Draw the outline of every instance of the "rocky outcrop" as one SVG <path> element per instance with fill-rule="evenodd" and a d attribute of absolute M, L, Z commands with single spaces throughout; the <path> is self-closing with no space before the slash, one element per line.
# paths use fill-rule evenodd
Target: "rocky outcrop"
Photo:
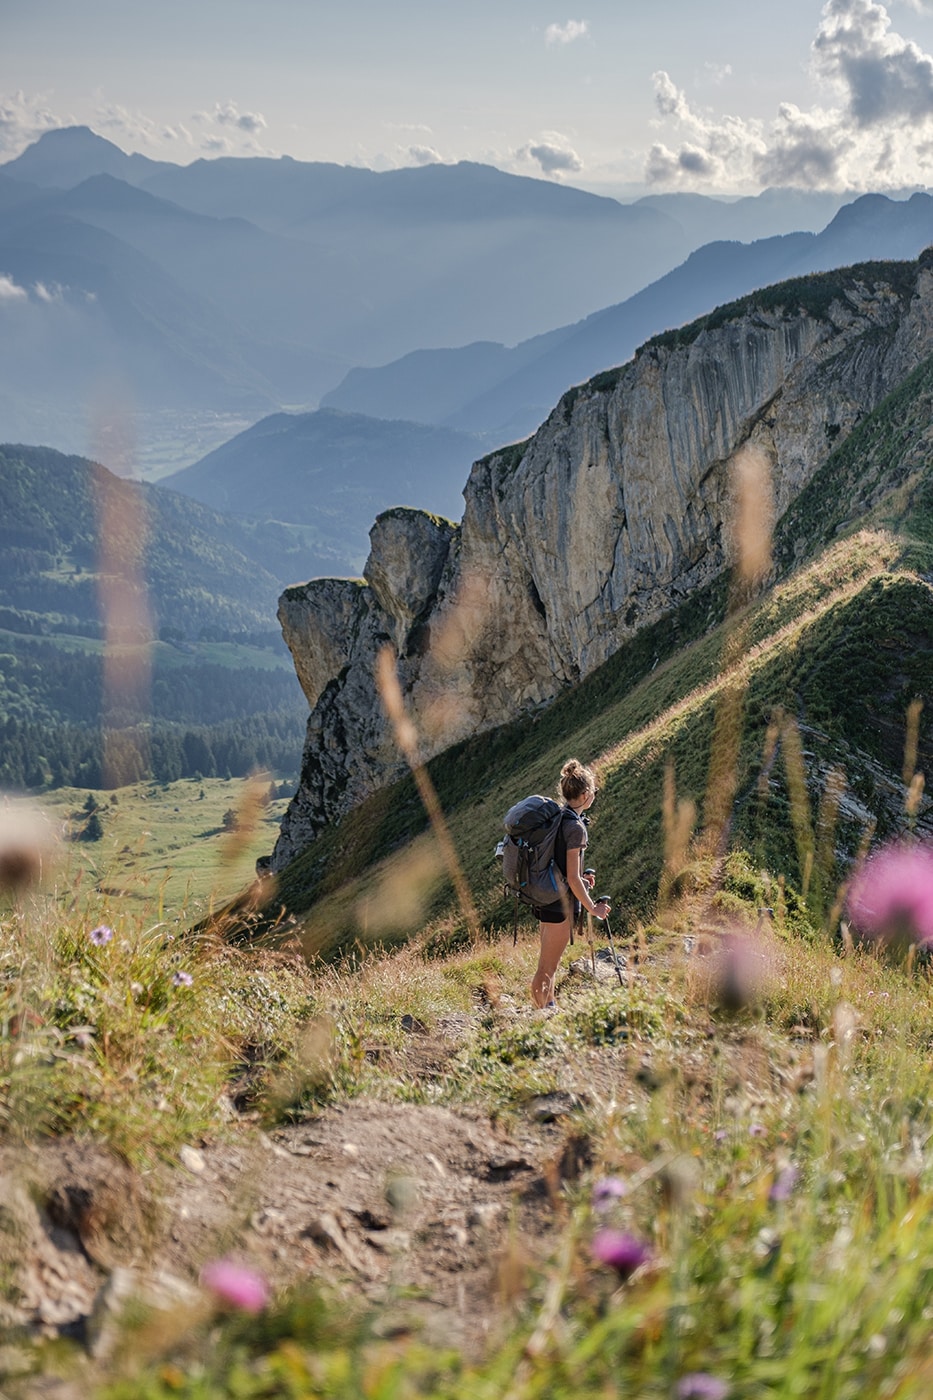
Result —
<path fill-rule="evenodd" d="M 739 447 L 753 442 L 771 463 L 778 516 L 854 426 L 933 349 L 933 277 L 922 261 L 917 266 L 880 265 L 831 274 L 753 299 L 694 328 L 649 342 L 628 365 L 567 393 L 530 441 L 498 451 L 475 464 L 465 489 L 465 512 L 460 529 L 417 511 L 390 511 L 374 525 L 365 581 L 318 580 L 283 595 L 279 616 L 311 709 L 300 789 L 286 816 L 272 865 L 279 869 L 331 821 L 401 770 L 375 690 L 372 674 L 379 647 L 390 644 L 397 655 L 400 680 L 428 754 L 542 704 L 601 664 L 639 628 L 658 618 L 728 566 L 729 462 Z"/>

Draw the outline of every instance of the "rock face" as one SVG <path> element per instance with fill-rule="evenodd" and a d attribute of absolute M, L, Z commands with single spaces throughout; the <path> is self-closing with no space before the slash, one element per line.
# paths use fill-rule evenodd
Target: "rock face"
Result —
<path fill-rule="evenodd" d="M 311 709 L 300 788 L 284 820 L 271 865 L 279 870 L 329 823 L 402 770 L 372 679 L 379 647 L 392 646 L 405 699 L 418 726 L 425 756 L 546 702 L 601 664 L 641 627 L 657 619 L 729 565 L 730 460 L 743 444 L 755 444 L 770 462 L 778 517 L 851 429 L 933 350 L 933 278 L 924 256 L 917 265 L 873 265 L 811 279 L 807 310 L 798 283 L 770 291 L 683 332 L 648 343 L 627 365 L 568 392 L 529 442 L 500 450 L 475 463 L 465 489 L 465 514 L 459 528 L 418 511 L 391 510 L 374 525 L 364 581 L 317 580 L 283 594 L 278 615 Z"/>

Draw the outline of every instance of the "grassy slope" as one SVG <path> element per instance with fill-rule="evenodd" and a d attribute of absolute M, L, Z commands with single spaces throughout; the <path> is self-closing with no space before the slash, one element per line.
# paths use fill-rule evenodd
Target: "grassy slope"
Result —
<path fill-rule="evenodd" d="M 649 913 L 661 866 L 661 799 L 665 764 L 673 761 L 679 792 L 703 805 L 717 701 L 723 693 L 723 654 L 752 649 L 736 678 L 746 687 L 734 833 L 753 847 L 758 859 L 800 880 L 782 768 L 771 774 L 776 821 L 766 821 L 752 796 L 769 719 L 780 706 L 804 726 L 812 797 L 817 797 L 828 769 L 841 766 L 861 805 L 876 809 L 882 831 L 892 827 L 892 807 L 879 802 L 878 777 L 899 778 L 907 707 L 913 697 L 933 694 L 932 603 L 929 580 L 933 498 L 928 427 L 933 411 L 933 362 L 926 362 L 833 455 L 780 523 L 776 533 L 776 560 L 786 569 L 794 553 L 812 560 L 777 583 L 759 603 L 725 623 L 726 582 L 715 583 L 662 622 L 642 632 L 593 675 L 535 719 L 523 719 L 446 752 L 429 765 L 465 871 L 484 920 L 492 927 L 508 918 L 491 853 L 499 834 L 502 814 L 518 792 L 551 789 L 561 762 L 572 752 L 600 766 L 604 788 L 591 831 L 593 852 L 621 911 L 635 918 Z M 311 914 L 309 939 L 344 946 L 367 933 L 358 896 L 386 876 L 380 864 L 426 827 L 413 782 L 404 780 L 365 802 L 299 857 L 280 877 L 276 900 L 303 921 Z M 450 908 L 451 892 L 444 882 L 425 891 L 424 912 L 436 918 Z M 874 509 L 863 521 L 877 529 L 852 533 L 851 502 L 863 494 Z M 921 726 L 920 767 L 931 758 L 931 715 Z M 850 855 L 862 836 L 857 821 L 839 832 Z"/>
<path fill-rule="evenodd" d="M 246 780 L 206 779 L 202 781 L 185 780 L 164 785 L 140 784 L 97 795 L 105 835 L 96 843 L 66 838 L 79 836 L 85 820 L 86 789 L 61 788 L 43 796 L 40 807 L 55 831 L 65 836 L 52 869 L 51 888 L 69 892 L 77 907 L 93 904 L 97 915 L 110 923 L 152 909 L 155 917 L 188 922 L 224 901 L 252 878 L 257 857 L 267 852 L 286 804 L 282 798 L 260 807 L 255 800 L 261 787 Z M 243 828 L 235 833 L 224 829 L 223 815 L 231 809 L 243 815 Z"/>

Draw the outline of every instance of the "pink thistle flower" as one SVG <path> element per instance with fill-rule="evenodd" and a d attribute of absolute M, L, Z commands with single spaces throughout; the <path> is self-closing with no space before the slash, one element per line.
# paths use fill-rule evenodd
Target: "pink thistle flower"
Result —
<path fill-rule="evenodd" d="M 206 1264 L 201 1272 L 201 1284 L 220 1302 L 239 1311 L 255 1314 L 263 1310 L 269 1301 L 269 1287 L 263 1276 L 257 1272 L 240 1265 L 230 1259 L 222 1259 Z"/>
<path fill-rule="evenodd" d="M 110 942 L 114 936 L 114 930 L 108 926 L 104 925 L 100 925 L 91 930 L 88 935 L 89 941 L 96 946 L 103 946 Z"/>
<path fill-rule="evenodd" d="M 615 1270 L 624 1281 L 630 1278 L 651 1256 L 651 1251 L 645 1243 L 629 1233 L 611 1229 L 602 1229 L 596 1233 L 591 1244 L 591 1252 L 594 1258 Z"/>
<path fill-rule="evenodd" d="M 879 849 L 865 863 L 851 885 L 847 902 L 850 919 L 860 933 L 887 943 L 915 943 L 925 947 L 933 945 L 933 844 L 898 842 Z"/>
<path fill-rule="evenodd" d="M 624 1182 L 616 1177 L 607 1177 L 599 1180 L 593 1185 L 592 1198 L 593 1208 L 598 1211 L 606 1210 L 615 1200 L 627 1195 L 627 1188 Z"/>

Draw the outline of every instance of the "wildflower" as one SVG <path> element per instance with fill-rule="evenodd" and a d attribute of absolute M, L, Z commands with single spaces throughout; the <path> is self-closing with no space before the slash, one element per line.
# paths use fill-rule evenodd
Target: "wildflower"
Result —
<path fill-rule="evenodd" d="M 606 1210 L 614 1200 L 621 1198 L 627 1193 L 627 1188 L 624 1182 L 616 1177 L 607 1177 L 601 1179 L 594 1184 L 592 1195 L 592 1204 L 594 1209 L 598 1211 Z"/>
<path fill-rule="evenodd" d="M 761 1137 L 766 1134 L 766 1130 L 765 1126 L 758 1122 L 753 1122 L 749 1128 L 749 1134 L 753 1137 Z"/>
<path fill-rule="evenodd" d="M 604 1229 L 597 1232 L 592 1241 L 591 1250 L 593 1257 L 602 1263 L 616 1270 L 623 1280 L 630 1278 L 651 1256 L 651 1251 L 645 1243 L 629 1233 L 610 1229 Z"/>
<path fill-rule="evenodd" d="M 723 1142 L 728 1138 L 729 1134 L 727 1129 L 723 1128 L 719 1128 L 714 1132 L 713 1137 L 716 1142 Z"/>
<path fill-rule="evenodd" d="M 728 1393 L 728 1387 L 725 1382 L 705 1372 L 685 1374 L 678 1383 L 676 1393 L 678 1400 L 724 1400 Z"/>
<path fill-rule="evenodd" d="M 172 984 L 177 987 L 184 986 L 191 986 L 193 983 L 193 975 L 184 970 L 177 970 L 172 977 Z"/>
<path fill-rule="evenodd" d="M 799 1178 L 799 1170 L 794 1164 L 787 1164 L 779 1171 L 770 1188 L 768 1199 L 773 1203 L 785 1202 L 791 1196 Z"/>
<path fill-rule="evenodd" d="M 852 883 L 847 900 L 850 919 L 860 933 L 888 944 L 933 946 L 933 844 L 899 842 L 880 849 L 869 858 Z"/>
<path fill-rule="evenodd" d="M 209 1263 L 201 1270 L 201 1284 L 221 1302 L 235 1309 L 250 1313 L 259 1313 L 267 1305 L 269 1297 L 268 1284 L 261 1274 L 238 1264 L 230 1259 L 221 1259 Z"/>
<path fill-rule="evenodd" d="M 108 926 L 104 925 L 99 925 L 90 931 L 88 936 L 91 943 L 98 947 L 103 946 L 110 942 L 114 936 L 114 930 Z"/>

